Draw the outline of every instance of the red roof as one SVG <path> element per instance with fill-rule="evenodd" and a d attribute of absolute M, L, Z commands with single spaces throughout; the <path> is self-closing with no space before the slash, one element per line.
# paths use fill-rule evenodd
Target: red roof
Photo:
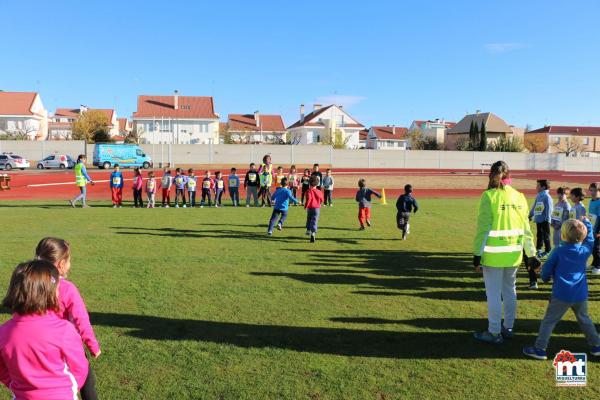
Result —
<path fill-rule="evenodd" d="M 261 114 L 259 115 L 260 127 L 256 125 L 255 114 L 228 114 L 229 131 L 259 131 L 262 129 L 262 131 L 280 132 L 286 131 L 285 126 L 281 115 L 265 115 Z"/>
<path fill-rule="evenodd" d="M 0 91 L 0 115 L 34 115 L 31 111 L 32 106 L 37 94 L 34 92 L 4 92 Z"/>
<path fill-rule="evenodd" d="M 334 105 L 330 105 L 330 106 L 319 108 L 321 109 L 315 110 L 313 111 L 308 114 L 306 114 L 303 120 L 299 120 L 289 127 L 287 128 L 293 128 L 303 126 L 323 126 L 323 124 L 322 123 L 312 122 L 313 123 L 309 122 L 311 120 L 321 114 L 325 111 L 333 106 Z"/>
<path fill-rule="evenodd" d="M 119 130 L 120 133 L 127 133 L 128 131 L 128 122 L 127 118 L 118 118 Z"/>
<path fill-rule="evenodd" d="M 582 126 L 545 126 L 545 127 L 535 130 L 526 133 L 538 133 L 561 134 L 577 135 L 586 136 L 600 136 L 600 127 Z"/>
<path fill-rule="evenodd" d="M 67 118 L 78 119 L 81 115 L 81 108 L 74 109 L 66 108 L 57 108 L 54 114 L 54 117 L 63 117 Z M 107 118 L 109 122 L 109 126 L 112 126 L 112 120 L 114 112 L 114 109 L 101 109 L 87 108 L 87 111 L 98 111 L 104 114 Z"/>
<path fill-rule="evenodd" d="M 197 96 L 178 96 L 178 110 L 174 109 L 174 96 L 156 96 L 140 95 L 138 98 L 137 110 L 133 115 L 134 118 L 173 118 L 192 119 L 196 118 L 209 119 L 214 119 L 218 118 L 214 111 L 213 97 Z"/>
<path fill-rule="evenodd" d="M 408 128 L 402 127 L 382 126 L 373 126 L 371 127 L 376 135 L 378 139 L 391 140 L 401 140 L 405 139 L 408 132 Z"/>
<path fill-rule="evenodd" d="M 364 129 L 364 130 L 359 131 L 359 140 L 366 140 L 368 135 L 368 130 Z"/>

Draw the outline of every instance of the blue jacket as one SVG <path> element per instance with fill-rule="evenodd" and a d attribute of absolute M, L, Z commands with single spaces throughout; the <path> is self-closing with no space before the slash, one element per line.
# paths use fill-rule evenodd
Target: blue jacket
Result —
<path fill-rule="evenodd" d="M 564 302 L 573 303 L 585 301 L 588 297 L 588 287 L 586 275 L 586 269 L 587 261 L 592 252 L 594 241 L 591 223 L 587 219 L 583 222 L 588 230 L 588 234 L 583 243 L 566 243 L 562 242 L 561 245 L 553 249 L 548 259 L 544 264 L 542 269 L 541 276 L 544 282 L 549 281 L 551 277 L 553 281 L 552 296 Z"/>
<path fill-rule="evenodd" d="M 592 200 L 594 199 L 591 199 L 589 205 L 588 210 L 588 214 L 590 218 L 594 224 L 594 233 L 598 233 L 599 229 L 600 229 L 599 225 L 598 218 L 600 215 L 600 199 Z"/>
<path fill-rule="evenodd" d="M 110 188 L 123 188 L 124 184 L 123 176 L 121 172 L 113 171 L 110 176 Z M 120 183 L 116 184 L 114 184 L 118 181 Z"/>
<path fill-rule="evenodd" d="M 287 211 L 289 207 L 289 201 L 291 201 L 295 204 L 298 204 L 298 200 L 294 197 L 290 189 L 286 188 L 278 187 L 271 197 L 274 202 L 274 209 L 276 210 Z"/>
<path fill-rule="evenodd" d="M 549 194 L 549 190 L 544 190 L 538 193 L 529 214 L 529 218 L 533 218 L 534 223 L 551 222 L 551 217 L 553 209 L 553 204 L 551 196 Z"/>

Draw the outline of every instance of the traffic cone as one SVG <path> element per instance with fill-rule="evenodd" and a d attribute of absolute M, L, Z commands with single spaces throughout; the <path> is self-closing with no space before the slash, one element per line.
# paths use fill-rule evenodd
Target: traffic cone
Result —
<path fill-rule="evenodd" d="M 381 197 L 381 204 L 383 205 L 387 205 L 385 190 L 386 189 L 382 188 Z"/>

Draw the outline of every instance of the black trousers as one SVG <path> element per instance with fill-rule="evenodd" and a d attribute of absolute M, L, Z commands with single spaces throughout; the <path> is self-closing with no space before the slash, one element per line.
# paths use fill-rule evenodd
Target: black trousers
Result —
<path fill-rule="evenodd" d="M 528 258 L 524 251 L 523 252 L 523 261 L 525 265 L 525 267 L 528 272 L 530 284 L 535 283 L 537 283 L 537 276 L 536 272 L 532 269 L 529 268 L 528 263 Z"/>
<path fill-rule="evenodd" d="M 544 247 L 546 252 L 551 252 L 550 229 L 550 222 L 543 222 L 541 223 L 537 223 L 536 249 L 539 251 Z"/>
<path fill-rule="evenodd" d="M 97 395 L 95 384 L 95 375 L 90 364 L 88 375 L 84 384 L 80 390 L 80 393 L 82 400 L 97 400 L 98 396 Z"/>
<path fill-rule="evenodd" d="M 134 206 L 137 207 L 139 203 L 139 207 L 143 207 L 142 193 L 142 189 L 138 190 L 137 189 L 133 189 L 134 202 Z"/>
<path fill-rule="evenodd" d="M 208 205 L 209 207 L 212 206 L 211 191 L 212 190 L 208 189 L 203 188 L 202 190 L 202 194 L 201 205 L 205 205 L 208 200 Z"/>
<path fill-rule="evenodd" d="M 593 258 L 592 261 L 592 266 L 597 268 L 600 267 L 600 238 L 595 238 L 594 243 L 594 245 L 592 253 Z"/>
<path fill-rule="evenodd" d="M 332 190 L 329 190 L 325 189 L 324 192 L 324 204 L 327 205 L 331 205 L 332 203 Z"/>

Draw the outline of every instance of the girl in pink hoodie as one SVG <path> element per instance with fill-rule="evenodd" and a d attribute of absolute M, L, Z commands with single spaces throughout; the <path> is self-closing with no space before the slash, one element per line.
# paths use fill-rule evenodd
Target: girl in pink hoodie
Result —
<path fill-rule="evenodd" d="M 43 260 L 34 260 L 18 265 L 13 273 L 3 305 L 13 312 L 12 318 L 0 326 L 0 381 L 13 393 L 13 400 L 54 400 L 77 399 L 78 389 L 82 387 L 88 375 L 88 364 L 79 334 L 71 323 L 57 316 L 60 309 L 58 297 L 60 282 L 58 271 L 50 262 Z"/>
<path fill-rule="evenodd" d="M 134 208 L 143 208 L 142 192 L 143 188 L 143 178 L 140 169 L 136 167 L 134 170 L 134 175 L 132 187 L 133 191 L 134 203 Z"/>
<path fill-rule="evenodd" d="M 94 358 L 99 358 L 101 351 L 93 330 L 85 304 L 76 286 L 66 278 L 70 270 L 71 262 L 71 250 L 70 245 L 66 240 L 50 237 L 41 240 L 36 247 L 36 259 L 41 259 L 46 260 L 52 263 L 58 271 L 60 277 L 59 294 L 58 292 L 59 308 L 58 315 L 59 317 L 72 323 L 81 337 L 81 339 Z M 95 400 L 97 397 L 95 386 L 95 378 L 91 366 L 84 387 L 81 388 L 81 394 L 82 400 Z"/>

